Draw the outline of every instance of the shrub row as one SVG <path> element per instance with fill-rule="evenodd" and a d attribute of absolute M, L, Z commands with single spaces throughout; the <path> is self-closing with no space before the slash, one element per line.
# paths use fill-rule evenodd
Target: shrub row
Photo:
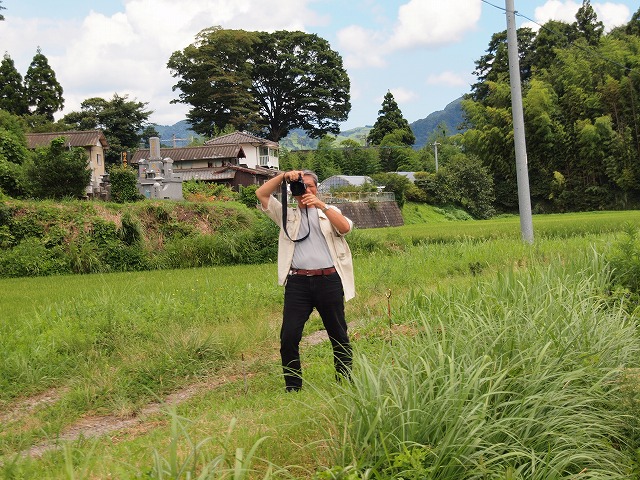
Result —
<path fill-rule="evenodd" d="M 277 255 L 277 227 L 261 213 L 234 202 L 193 203 L 185 202 L 145 202 L 123 205 L 71 201 L 60 203 L 11 201 L 0 202 L 0 277 L 13 277 L 92 273 L 269 262 L 274 261 Z"/>

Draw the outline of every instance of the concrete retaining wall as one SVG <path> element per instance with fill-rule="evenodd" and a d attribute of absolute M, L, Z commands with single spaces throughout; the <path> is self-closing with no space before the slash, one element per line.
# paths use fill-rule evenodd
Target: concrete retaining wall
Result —
<path fill-rule="evenodd" d="M 344 215 L 352 220 L 357 228 L 373 228 L 395 226 L 400 226 L 404 224 L 401 212 L 396 202 L 367 202 L 345 203 L 335 204 L 341 210 Z"/>

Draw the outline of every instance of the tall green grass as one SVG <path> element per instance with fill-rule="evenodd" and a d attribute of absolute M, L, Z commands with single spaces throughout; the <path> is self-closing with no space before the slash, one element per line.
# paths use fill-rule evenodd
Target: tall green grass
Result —
<path fill-rule="evenodd" d="M 237 266 L 180 270 L 0 280 L 0 383 L 0 406 L 5 413 L 35 395 L 51 393 L 51 400 L 15 417 L 0 415 L 0 477 L 16 478 L 169 478 L 184 467 L 181 478 L 196 478 L 210 468 L 211 478 L 233 478 L 235 451 L 242 448 L 238 474 L 250 478 L 373 478 L 524 478 L 535 464 L 537 478 L 555 478 L 555 468 L 575 472 L 579 452 L 597 452 L 601 467 L 585 462 L 596 479 L 613 458 L 620 472 L 633 469 L 631 450 L 638 446 L 636 385 L 632 368 L 637 357 L 637 336 L 629 313 L 609 295 L 609 270 L 599 254 L 617 240 L 616 228 L 593 227 L 569 215 L 553 229 L 568 230 L 581 223 L 577 236 L 539 235 L 534 246 L 524 244 L 517 233 L 490 240 L 483 233 L 452 240 L 461 223 L 447 223 L 450 239 L 445 242 L 415 242 L 400 229 L 353 232 L 375 245 L 369 253 L 355 256 L 357 297 L 346 306 L 357 357 L 354 384 L 336 397 L 329 346 L 303 347 L 307 390 L 294 397 L 283 393 L 277 350 L 277 334 L 282 306 L 282 288 L 276 285 L 275 265 Z M 195 383 L 214 381 L 221 375 L 228 379 L 180 404 L 177 415 L 155 414 L 145 420 L 144 428 L 94 440 L 59 441 L 68 450 L 52 451 L 40 459 L 23 459 L 18 452 L 43 440 L 53 441 L 79 418 L 86 415 L 133 416 L 147 404 Z M 308 332 L 322 327 L 315 315 L 306 327 Z M 432 477 L 434 464 L 452 476 Z M 571 437 L 586 444 L 574 453 Z M 581 421 L 571 431 L 568 419 L 572 415 Z M 634 478 L 611 469 L 611 478 Z M 228 426 L 235 417 L 238 427 L 229 435 Z M 583 420 L 593 423 L 592 431 L 581 425 Z M 297 465 L 278 471 L 276 466 Z"/>
<path fill-rule="evenodd" d="M 464 289 L 452 288 L 423 293 L 418 287 L 408 298 L 396 320 L 412 328 L 414 335 L 397 337 L 376 355 L 360 355 L 356 362 L 359 367 L 352 387 L 326 402 L 333 406 L 334 459 L 337 465 L 353 465 L 359 472 L 374 471 L 377 478 L 469 479 L 474 478 L 550 479 L 561 478 L 628 478 L 633 466 L 633 449 L 638 446 L 628 427 L 637 421 L 621 387 L 625 372 L 640 365 L 640 346 L 635 324 L 620 304 L 612 305 L 605 301 L 609 285 L 609 272 L 600 254 L 573 255 L 570 263 L 557 260 L 518 272 L 509 272 Z"/>

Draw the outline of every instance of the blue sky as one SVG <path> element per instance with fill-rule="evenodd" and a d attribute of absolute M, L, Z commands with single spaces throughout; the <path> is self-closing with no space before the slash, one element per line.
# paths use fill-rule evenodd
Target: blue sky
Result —
<path fill-rule="evenodd" d="M 148 104 L 147 108 L 154 111 L 149 120 L 160 125 L 170 125 L 184 118 L 189 106 L 169 103 L 178 96 L 171 88 L 176 82 L 165 67 L 171 53 L 192 43 L 197 33 L 204 28 L 217 25 L 227 28 L 270 31 L 285 29 L 315 33 L 327 40 L 342 57 L 351 81 L 352 109 L 348 120 L 340 126 L 343 130 L 375 123 L 385 92 L 392 91 L 407 121 L 412 122 L 425 117 L 466 93 L 473 82 L 474 61 L 484 54 L 492 34 L 506 29 L 505 0 L 134 0 L 3 0 L 5 21 L 0 23 L 0 49 L 10 55 L 23 77 L 38 47 L 47 58 L 64 90 L 65 112 L 77 110 L 84 99 L 97 96 L 109 99 L 116 93 Z M 531 23 L 525 17 L 542 24 L 551 18 L 571 22 L 582 1 L 577 0 L 515 0 L 518 26 Z M 637 0 L 591 0 L 592 5 L 607 28 L 626 23 L 638 8 Z"/>

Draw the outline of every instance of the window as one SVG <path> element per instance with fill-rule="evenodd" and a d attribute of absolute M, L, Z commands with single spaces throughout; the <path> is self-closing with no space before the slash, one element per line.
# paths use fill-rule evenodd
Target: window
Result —
<path fill-rule="evenodd" d="M 96 156 L 96 161 L 98 166 L 100 166 L 102 164 L 101 161 L 101 156 L 102 155 L 98 154 Z"/>
<path fill-rule="evenodd" d="M 267 147 L 263 146 L 259 147 L 259 165 L 262 166 L 268 166 L 269 162 L 269 148 Z"/>

